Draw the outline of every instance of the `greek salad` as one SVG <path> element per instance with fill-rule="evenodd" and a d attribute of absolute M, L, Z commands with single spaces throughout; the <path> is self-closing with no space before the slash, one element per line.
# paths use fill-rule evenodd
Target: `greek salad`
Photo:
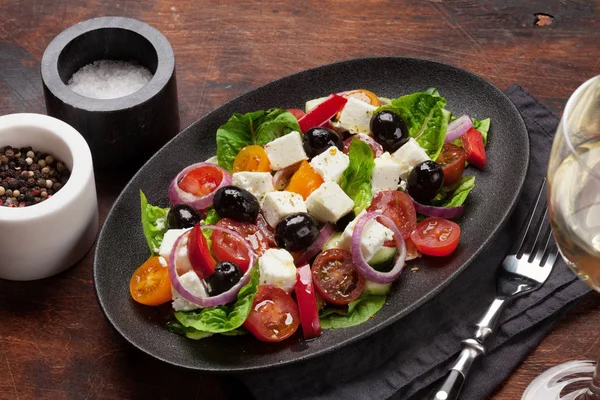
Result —
<path fill-rule="evenodd" d="M 455 221 L 464 211 L 463 205 L 476 180 L 466 173 L 472 167 L 483 169 L 486 162 L 485 146 L 490 122 L 465 115 L 456 118 L 446 108 L 446 101 L 435 88 L 391 99 L 383 98 L 368 90 L 358 89 L 308 101 L 304 110 L 276 108 L 234 115 L 216 131 L 217 156 L 191 165 L 179 172 L 166 190 L 171 204 L 168 208 L 151 205 L 141 191 L 141 221 L 152 256 L 132 274 L 129 290 L 134 301 L 153 307 L 170 303 L 174 312 L 168 329 L 196 340 L 216 334 L 227 335 L 250 334 L 265 342 L 284 341 L 300 328 L 305 339 L 319 337 L 323 329 L 344 328 L 368 321 L 383 307 L 394 281 L 400 278 L 404 266 L 416 257 L 441 257 L 449 255 L 460 245 L 460 227 Z"/>

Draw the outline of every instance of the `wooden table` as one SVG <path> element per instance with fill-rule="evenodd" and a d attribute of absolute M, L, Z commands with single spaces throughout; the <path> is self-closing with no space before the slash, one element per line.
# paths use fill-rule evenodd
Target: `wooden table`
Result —
<path fill-rule="evenodd" d="M 0 0 L 0 115 L 19 112 L 45 112 L 39 69 L 41 57 L 50 40 L 73 23 L 99 16 L 118 15 L 140 19 L 159 29 L 171 41 L 176 57 L 182 127 L 234 97 L 273 80 L 304 69 L 344 59 L 368 56 L 410 56 L 438 60 L 471 70 L 503 89 L 514 83 L 519 83 L 555 112 L 560 113 L 570 93 L 587 78 L 600 73 L 600 23 L 596 21 L 600 7 L 599 1 L 437 0 L 404 2 L 394 1 L 285 1 L 135 0 L 71 2 L 67 0 Z M 225 378 L 174 369 L 137 352 L 112 330 L 100 311 L 93 290 L 92 251 L 69 271 L 47 280 L 26 283 L 0 282 L 0 399 L 81 399 L 178 398 L 229 399 L 232 393 L 242 393 Z M 543 370 L 566 360 L 591 358 L 600 355 L 600 340 L 596 331 L 600 325 L 600 296 L 591 295 L 570 312 L 493 396 L 495 400 L 517 400 L 529 381 Z M 97 185 L 102 220 L 125 183 L 126 177 L 98 177 Z M 536 12 L 552 15 L 538 18 Z"/>

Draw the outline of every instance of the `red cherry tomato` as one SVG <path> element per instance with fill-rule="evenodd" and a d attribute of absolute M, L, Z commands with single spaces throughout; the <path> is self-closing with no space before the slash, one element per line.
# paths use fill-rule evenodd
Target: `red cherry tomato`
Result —
<path fill-rule="evenodd" d="M 225 232 L 214 230 L 211 236 L 212 243 L 211 247 L 214 255 L 221 261 L 228 261 L 233 262 L 239 266 L 245 272 L 249 267 L 250 257 L 246 246 L 233 236 Z M 268 241 L 257 225 L 250 223 L 236 221 L 228 218 L 224 218 L 218 221 L 216 225 L 222 227 L 230 229 L 238 233 L 246 239 L 253 249 L 257 256 L 261 256 L 269 247 Z"/>
<path fill-rule="evenodd" d="M 313 286 L 311 270 L 309 264 L 307 264 L 297 269 L 297 280 L 295 286 L 295 292 L 298 305 L 303 333 L 304 339 L 309 339 L 314 337 L 318 337 L 321 333 L 321 328 L 314 286 Z"/>
<path fill-rule="evenodd" d="M 441 152 L 436 161 L 442 168 L 444 176 L 444 186 L 451 186 L 458 182 L 462 176 L 464 170 L 466 158 L 464 150 L 456 145 L 449 143 L 444 144 Z"/>
<path fill-rule="evenodd" d="M 221 182 L 223 178 L 223 174 L 221 170 L 212 166 L 202 166 L 187 173 L 178 183 L 179 187 L 184 191 L 199 197 L 204 196 L 213 192 Z"/>
<path fill-rule="evenodd" d="M 486 153 L 484 145 L 482 136 L 480 132 L 474 128 L 470 128 L 461 138 L 462 144 L 466 154 L 466 160 L 478 168 L 483 169 L 486 163 Z"/>
<path fill-rule="evenodd" d="M 312 269 L 313 282 L 319 294 L 324 298 L 326 302 L 337 305 L 346 305 L 355 300 L 363 293 L 365 285 L 365 279 L 354 266 L 350 252 L 342 249 L 330 249 L 320 253 L 313 262 Z"/>
<path fill-rule="evenodd" d="M 286 110 L 291 113 L 298 120 L 303 117 L 306 113 L 302 110 L 297 108 L 291 108 Z"/>
<path fill-rule="evenodd" d="M 263 234 L 268 243 L 269 247 L 276 247 L 276 244 L 274 234 L 274 230 L 267 222 L 265 218 L 262 213 L 259 213 L 257 217 L 256 223 L 260 230 Z"/>
<path fill-rule="evenodd" d="M 213 274 L 216 266 L 216 262 L 211 253 L 205 237 L 202 232 L 201 225 L 197 223 L 190 232 L 187 245 L 188 255 L 192 267 L 200 279 L 203 279 Z"/>
<path fill-rule="evenodd" d="M 258 339 L 266 342 L 276 342 L 281 341 L 291 336 L 297 329 L 300 323 L 298 308 L 292 297 L 283 290 L 273 285 L 260 285 L 253 303 L 252 308 L 246 320 L 243 325 L 249 331 Z"/>
<path fill-rule="evenodd" d="M 411 238 L 419 251 L 425 255 L 436 256 L 446 256 L 452 253 L 458 245 L 460 238 L 460 226 L 454 222 L 441 218 L 427 218 L 420 222 L 412 233 Z"/>
<path fill-rule="evenodd" d="M 392 219 L 402 234 L 404 239 L 409 238 L 411 233 L 416 227 L 416 211 L 411 198 L 405 193 L 400 191 L 386 190 L 378 193 L 373 199 L 368 211 L 378 211 Z M 394 246 L 395 240 L 385 244 L 387 246 Z"/>

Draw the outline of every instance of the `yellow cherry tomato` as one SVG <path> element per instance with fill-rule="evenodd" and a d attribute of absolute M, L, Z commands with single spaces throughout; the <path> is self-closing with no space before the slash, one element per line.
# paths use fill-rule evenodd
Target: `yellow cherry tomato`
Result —
<path fill-rule="evenodd" d="M 172 299 L 171 286 L 167 266 L 162 265 L 158 255 L 150 258 L 135 271 L 130 282 L 130 292 L 133 299 L 137 302 L 145 305 L 156 306 L 167 302 Z"/>
<path fill-rule="evenodd" d="M 233 164 L 233 172 L 249 171 L 250 172 L 268 172 L 271 170 L 269 158 L 263 147 L 256 145 L 250 145 L 243 148 L 236 157 Z"/>
<path fill-rule="evenodd" d="M 299 168 L 292 176 L 286 190 L 300 194 L 305 199 L 324 182 L 322 178 L 310 165 L 307 161 L 302 161 L 302 162 Z"/>

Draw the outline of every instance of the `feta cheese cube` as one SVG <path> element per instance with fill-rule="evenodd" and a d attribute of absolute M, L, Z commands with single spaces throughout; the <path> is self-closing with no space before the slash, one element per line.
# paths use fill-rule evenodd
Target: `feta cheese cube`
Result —
<path fill-rule="evenodd" d="M 174 245 L 179 236 L 186 232 L 191 228 L 185 229 L 171 229 L 166 231 L 163 237 L 160 248 L 158 254 L 165 259 L 168 260 Z"/>
<path fill-rule="evenodd" d="M 307 197 L 306 202 L 306 206 L 308 211 L 313 217 L 322 222 L 329 222 L 334 223 L 353 209 L 354 203 L 352 199 L 345 193 L 337 183 L 329 181 L 324 183 Z"/>
<path fill-rule="evenodd" d="M 307 208 L 301 195 L 299 194 L 287 191 L 275 191 L 265 194 L 262 204 L 262 210 L 265 218 L 271 227 L 275 227 L 279 222 L 292 213 L 307 212 Z"/>
<path fill-rule="evenodd" d="M 265 284 L 269 284 L 274 285 L 284 290 L 288 293 L 292 291 L 296 282 L 296 268 L 293 257 L 289 252 L 283 249 L 269 249 L 259 258 L 258 262 L 260 277 L 259 283 L 262 285 Z"/>
<path fill-rule="evenodd" d="M 370 121 L 377 107 L 358 99 L 354 97 L 349 97 L 347 102 L 340 114 L 339 125 L 353 133 L 361 133 L 370 134 Z"/>
<path fill-rule="evenodd" d="M 294 130 L 293 132 L 278 138 L 267 144 L 264 147 L 270 162 L 271 168 L 274 170 L 279 170 L 303 160 L 307 160 L 308 158 L 304 150 L 300 133 Z"/>
<path fill-rule="evenodd" d="M 362 232 L 360 243 L 363 256 L 368 263 L 375 254 L 375 253 L 383 247 L 385 241 L 393 239 L 393 232 L 382 224 L 373 219 L 368 222 L 365 225 Z M 352 235 L 357 222 L 366 213 L 363 210 L 355 219 L 348 224 L 342 235 L 340 242 L 340 247 L 350 250 L 352 239 Z"/>
<path fill-rule="evenodd" d="M 395 152 L 392 155 L 393 160 L 401 165 L 400 178 L 406 180 L 412 168 L 421 163 L 430 159 L 426 152 L 419 145 L 414 138 L 410 138 L 408 142 L 407 142 Z"/>
<path fill-rule="evenodd" d="M 379 192 L 385 190 L 397 190 L 399 182 L 400 173 L 402 172 L 402 166 L 393 160 L 389 152 L 385 152 L 379 157 L 375 159 L 375 166 L 372 175 L 372 192 L 374 196 Z"/>
<path fill-rule="evenodd" d="M 335 146 L 331 146 L 330 148 L 313 158 L 310 162 L 311 167 L 322 177 L 324 181 L 330 181 L 339 182 L 344 172 L 349 164 L 349 157 L 341 151 Z"/>
<path fill-rule="evenodd" d="M 203 283 L 192 269 L 179 277 L 180 282 L 185 289 L 195 296 L 200 297 L 206 297 L 207 295 L 206 290 Z M 191 311 L 200 308 L 199 306 L 186 300 L 172 287 L 172 297 L 173 301 L 172 304 L 175 311 Z"/>
<path fill-rule="evenodd" d="M 273 180 L 271 174 L 268 172 L 237 172 L 232 175 L 232 185 L 246 190 L 253 194 L 259 201 L 263 198 L 266 193 L 274 191 Z"/>

